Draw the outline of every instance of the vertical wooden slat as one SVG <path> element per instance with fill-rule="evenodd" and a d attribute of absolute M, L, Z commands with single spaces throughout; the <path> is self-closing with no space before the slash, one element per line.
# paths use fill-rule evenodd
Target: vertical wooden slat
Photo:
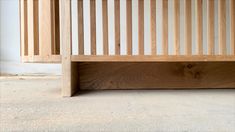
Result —
<path fill-rule="evenodd" d="M 230 25 L 230 35 L 231 49 L 232 52 L 230 53 L 233 55 L 235 55 L 235 0 L 230 0 L 230 22 L 231 20 Z"/>
<path fill-rule="evenodd" d="M 163 1 L 162 5 L 163 3 L 162 14 L 163 12 L 162 18 L 162 22 L 163 26 L 162 29 L 163 27 L 162 32 L 164 33 L 162 33 L 163 49 L 163 53 L 164 55 L 168 55 L 168 0 L 163 0 Z"/>
<path fill-rule="evenodd" d="M 180 0 L 174 0 L 174 38 L 175 50 L 175 54 L 178 55 L 180 54 Z"/>
<path fill-rule="evenodd" d="M 132 55 L 132 0 L 126 0 L 126 25 L 127 39 L 126 37 L 127 41 L 127 53 L 128 55 Z"/>
<path fill-rule="evenodd" d="M 83 19 L 84 21 L 83 12 L 83 0 L 78 0 L 78 4 L 77 2 L 78 6 L 78 39 L 79 55 L 84 55 L 84 24 Z"/>
<path fill-rule="evenodd" d="M 114 20 L 115 24 L 115 53 L 116 55 L 120 55 L 120 0 L 115 0 L 114 4 L 115 6 L 114 15 L 115 13 L 115 22 Z"/>
<path fill-rule="evenodd" d="M 108 51 L 109 48 L 108 43 L 108 11 L 107 0 L 102 0 L 102 7 L 103 21 L 103 51 L 104 55 L 108 55 L 109 54 Z"/>
<path fill-rule="evenodd" d="M 138 3 L 138 8 L 139 6 L 138 11 L 138 27 L 139 25 L 138 31 L 139 29 L 138 34 L 139 52 L 139 55 L 144 55 L 144 0 L 139 0 Z"/>
<path fill-rule="evenodd" d="M 35 30 L 34 25 L 35 27 L 34 22 L 34 0 L 28 0 L 27 2 L 27 6 L 28 22 L 28 54 L 31 58 L 34 54 L 35 42 L 35 35 L 34 28 Z"/>
<path fill-rule="evenodd" d="M 203 1 L 201 0 L 197 0 L 196 3 L 196 14 L 197 18 L 196 16 L 197 20 L 196 18 L 197 22 L 197 53 L 198 55 L 202 55 L 203 53 L 203 16 L 202 5 Z"/>
<path fill-rule="evenodd" d="M 45 58 L 45 59 L 51 55 L 52 51 L 52 45 L 54 45 L 53 37 L 54 39 L 54 37 L 52 25 L 51 20 L 52 22 L 52 16 L 51 7 L 52 1 L 50 0 L 39 0 L 39 41 L 40 39 L 39 43 L 40 51 L 39 55 Z"/>
<path fill-rule="evenodd" d="M 90 26 L 91 28 L 90 35 L 91 33 L 90 38 L 91 36 L 90 40 L 91 38 L 91 53 L 92 55 L 96 55 L 96 1 L 94 0 L 90 0 Z"/>
<path fill-rule="evenodd" d="M 225 55 L 226 53 L 226 0 L 219 0 L 219 54 L 221 55 Z"/>
<path fill-rule="evenodd" d="M 150 7 L 151 7 L 150 11 L 151 21 L 150 19 L 151 23 L 150 21 L 151 31 L 151 53 L 152 55 L 156 55 L 156 0 L 151 0 L 150 3 Z"/>
<path fill-rule="evenodd" d="M 215 42 L 214 37 L 215 37 L 214 28 L 215 23 L 214 20 L 214 0 L 208 0 L 207 3 L 207 20 L 208 18 L 207 25 L 207 34 L 208 40 L 207 38 L 208 48 L 208 55 L 214 55 L 214 49 L 215 51 L 214 44 L 214 40 Z"/>
<path fill-rule="evenodd" d="M 27 0 L 20 0 L 20 22 L 21 38 L 21 56 L 25 56 L 28 55 L 28 33 L 27 29 L 28 31 L 27 24 Z"/>
<path fill-rule="evenodd" d="M 192 15 L 191 6 L 191 0 L 185 0 L 185 51 L 186 55 L 191 55 L 192 53 L 192 20 L 191 13 Z"/>

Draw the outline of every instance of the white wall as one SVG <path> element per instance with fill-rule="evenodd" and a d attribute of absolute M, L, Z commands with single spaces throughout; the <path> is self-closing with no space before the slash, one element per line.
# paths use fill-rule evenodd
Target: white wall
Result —
<path fill-rule="evenodd" d="M 21 63 L 20 60 L 20 35 L 19 14 L 19 0 L 0 0 L 0 73 L 15 74 L 57 74 L 55 75 L 61 74 L 61 65 L 59 64 L 29 64 Z"/>

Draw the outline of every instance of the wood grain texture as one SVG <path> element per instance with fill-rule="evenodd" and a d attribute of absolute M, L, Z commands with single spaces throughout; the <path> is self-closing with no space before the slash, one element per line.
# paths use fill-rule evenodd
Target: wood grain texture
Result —
<path fill-rule="evenodd" d="M 234 62 L 235 60 L 235 56 L 229 55 L 231 56 L 225 55 L 194 55 L 190 56 L 182 55 L 159 55 L 155 56 L 151 55 L 133 55 L 135 56 L 129 55 L 121 55 L 123 56 L 117 55 L 108 56 L 100 55 L 95 55 L 91 56 L 85 55 L 81 56 L 77 55 L 72 55 L 71 60 L 71 61 L 76 62 L 212 62 L 210 61 L 216 62 L 221 61 L 223 62 L 230 61 Z"/>
<path fill-rule="evenodd" d="M 45 57 L 46 56 L 50 56 L 52 53 L 52 48 L 54 44 L 53 38 L 54 38 L 52 22 L 52 13 L 51 9 L 52 1 L 50 0 L 39 0 L 39 41 L 40 55 Z"/>
<path fill-rule="evenodd" d="M 33 58 L 28 56 L 23 56 L 22 59 L 24 63 L 61 63 L 61 55 L 51 55 L 50 57 L 46 57 L 38 55 L 34 55 L 36 56 L 33 56 Z"/>
<path fill-rule="evenodd" d="M 96 55 L 96 0 L 90 0 L 90 28 L 91 26 L 90 30 L 91 30 L 90 32 L 91 36 L 90 34 L 91 44 L 91 53 L 92 55 Z"/>
<path fill-rule="evenodd" d="M 156 43 L 157 43 L 156 39 L 157 41 L 156 34 L 156 0 L 151 0 L 150 3 L 150 9 L 151 7 L 150 12 L 151 21 L 150 19 L 151 36 L 151 53 L 152 55 L 156 55 L 157 51 L 156 53 L 157 49 L 155 48 L 157 48 Z"/>
<path fill-rule="evenodd" d="M 39 0 L 34 0 L 33 3 L 34 8 L 33 11 L 34 27 L 34 55 L 39 55 L 39 29 L 40 31 L 39 26 Z"/>
<path fill-rule="evenodd" d="M 197 31 L 196 29 L 197 33 L 197 53 L 198 55 L 202 55 L 203 53 L 203 7 L 202 9 L 203 5 L 203 0 L 197 0 L 196 3 L 196 11 L 197 27 Z"/>
<path fill-rule="evenodd" d="M 185 54 L 188 55 L 192 55 L 192 12 L 191 7 L 192 3 L 191 0 L 185 0 L 185 24 L 184 22 L 185 26 Z"/>
<path fill-rule="evenodd" d="M 175 53 L 176 55 L 180 55 L 180 0 L 174 0 L 174 37 Z"/>
<path fill-rule="evenodd" d="M 115 25 L 115 53 L 116 55 L 120 55 L 120 0 L 115 0 L 114 3 L 115 11 L 114 9 L 115 19 L 114 21 Z"/>
<path fill-rule="evenodd" d="M 91 89 L 136 89 L 166 89 L 164 88 L 172 89 L 181 88 L 179 89 L 200 88 L 235 88 L 235 63 L 198 63 L 193 63 L 79 63 L 79 73 L 80 77 L 78 81 L 80 85 L 80 89 L 84 90 Z"/>
<path fill-rule="evenodd" d="M 235 55 L 235 0 L 230 0 L 230 22 L 231 20 L 230 25 L 230 36 L 231 50 L 231 54 L 234 55 Z"/>
<path fill-rule="evenodd" d="M 27 18 L 27 0 L 20 0 L 20 4 L 19 2 L 20 6 L 20 39 L 21 43 L 20 41 L 21 45 L 21 56 L 25 56 L 28 55 L 28 29 L 27 24 L 28 26 L 27 22 L 28 24 L 27 20 L 28 16 Z"/>
<path fill-rule="evenodd" d="M 139 29 L 138 34 L 138 42 L 139 48 L 138 46 L 139 50 L 139 55 L 144 55 L 144 0 L 138 0 L 138 31 Z"/>
<path fill-rule="evenodd" d="M 63 19 L 61 19 L 61 23 L 60 27 L 61 31 L 61 35 L 62 53 L 62 96 L 66 97 L 67 96 L 72 96 L 76 91 L 78 89 L 77 84 L 78 82 L 76 81 L 78 76 L 77 76 L 73 74 L 79 73 L 75 70 L 77 70 L 76 64 L 72 63 L 71 60 L 71 56 L 72 52 L 71 48 L 72 43 L 71 36 L 71 27 L 71 1 L 69 0 L 60 0 L 61 5 L 60 8 L 60 12 L 61 18 L 63 15 Z"/>
<path fill-rule="evenodd" d="M 163 3 L 162 14 L 163 12 L 162 17 L 162 29 L 163 27 L 162 31 L 163 33 L 162 32 L 162 37 L 163 47 L 162 45 L 163 49 L 163 53 L 164 55 L 168 55 L 168 0 L 163 0 L 163 1 L 162 5 Z"/>
<path fill-rule="evenodd" d="M 208 18 L 207 23 L 207 35 L 208 39 L 207 37 L 208 49 L 208 55 L 214 55 L 215 53 L 215 32 L 214 34 L 215 29 L 214 28 L 215 24 L 214 20 L 215 22 L 214 6 L 215 2 L 214 4 L 214 0 L 208 0 L 207 3 L 207 20 Z"/>
<path fill-rule="evenodd" d="M 84 22 L 83 11 L 83 0 L 78 0 L 78 4 L 77 2 L 78 6 L 78 44 L 79 52 L 78 50 L 79 55 L 84 55 L 84 24 L 83 20 Z"/>
<path fill-rule="evenodd" d="M 108 37 L 109 36 L 108 33 L 109 35 L 108 30 L 108 5 L 107 0 L 102 0 L 102 7 L 103 23 L 103 53 L 104 55 L 108 55 L 109 54 L 109 50 Z"/>
<path fill-rule="evenodd" d="M 127 37 L 126 35 L 127 51 L 127 55 L 132 55 L 132 0 L 126 0 L 126 33 Z"/>
<path fill-rule="evenodd" d="M 219 11 L 218 15 L 219 13 L 219 19 L 218 17 L 219 21 L 219 54 L 221 55 L 225 55 L 226 53 L 226 1 L 224 0 L 219 0 Z"/>
<path fill-rule="evenodd" d="M 34 40 L 35 35 L 33 34 L 35 34 L 34 29 L 35 31 L 34 20 L 34 1 L 32 0 L 28 0 L 27 3 L 27 14 L 28 18 L 27 19 L 28 23 L 27 21 L 28 31 L 28 56 L 33 57 L 34 55 L 34 50 L 35 52 L 34 47 L 35 47 L 34 44 L 35 40 L 34 42 L 35 38 Z"/>

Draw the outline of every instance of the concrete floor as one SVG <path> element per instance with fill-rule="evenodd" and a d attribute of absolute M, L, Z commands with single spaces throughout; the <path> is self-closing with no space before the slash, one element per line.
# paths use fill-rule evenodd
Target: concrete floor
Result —
<path fill-rule="evenodd" d="M 115 131 L 119 132 L 124 131 L 133 132 L 137 131 L 141 132 L 144 131 L 148 132 L 155 131 L 190 131 L 207 132 L 205 131 L 230 132 L 235 131 L 235 90 L 125 90 L 88 91 L 80 92 L 77 96 L 70 98 L 61 98 L 60 93 L 60 77 L 0 77 L 0 113 L 0 132 L 15 131 L 96 131 L 106 131 L 110 132 Z"/>

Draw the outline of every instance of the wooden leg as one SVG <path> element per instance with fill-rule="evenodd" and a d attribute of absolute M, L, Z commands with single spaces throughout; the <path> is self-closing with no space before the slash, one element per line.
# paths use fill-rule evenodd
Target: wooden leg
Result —
<path fill-rule="evenodd" d="M 64 18 L 60 20 L 61 24 L 60 27 L 61 31 L 61 35 L 60 40 L 61 38 L 62 52 L 61 50 L 62 56 L 62 96 L 66 97 L 70 97 L 71 96 L 75 93 L 78 88 L 78 70 L 78 63 L 72 63 L 71 60 L 72 47 L 71 46 L 72 41 L 71 38 L 71 1 L 69 0 L 60 0 L 61 5 L 60 6 L 60 15 Z"/>
<path fill-rule="evenodd" d="M 73 63 L 69 61 L 67 62 L 62 63 L 62 72 L 63 70 L 62 75 L 62 96 L 65 97 L 70 97 L 74 94 L 76 93 L 79 88 L 79 78 L 78 67 L 79 69 L 78 63 Z"/>

